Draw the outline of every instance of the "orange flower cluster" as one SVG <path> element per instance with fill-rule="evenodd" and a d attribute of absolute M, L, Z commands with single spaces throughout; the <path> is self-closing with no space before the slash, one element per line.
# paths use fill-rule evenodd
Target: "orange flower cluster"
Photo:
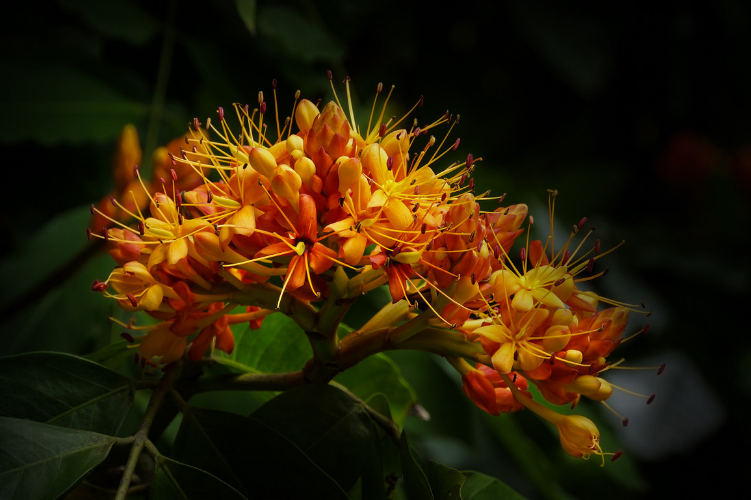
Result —
<path fill-rule="evenodd" d="M 366 127 L 359 127 L 351 110 L 349 119 L 336 100 L 322 108 L 296 94 L 290 118 L 280 127 L 277 110 L 275 135 L 267 128 L 267 104 L 260 92 L 256 109 L 234 103 L 232 113 L 240 124 L 233 132 L 223 109 L 218 108 L 218 124 L 207 120 L 205 133 L 195 118 L 181 147 L 162 154 L 161 182 L 155 193 L 143 183 L 138 167 L 133 171 L 147 204 L 115 204 L 136 223 L 129 225 L 100 209 L 95 212 L 117 227 L 89 233 L 110 243 L 112 255 L 119 265 L 105 282 L 95 282 L 94 289 L 117 300 L 126 311 L 144 311 L 161 321 L 139 337 L 140 355 L 151 362 L 171 363 L 185 352 L 195 361 L 212 345 L 229 353 L 234 345 L 230 325 L 249 321 L 254 328 L 275 308 L 308 325 L 297 316 L 330 298 L 335 275 L 345 276 L 346 286 L 336 291 L 336 300 L 353 299 L 381 285 L 387 285 L 394 305 L 406 300 L 410 311 L 394 320 L 424 318 L 419 330 L 448 329 L 485 350 L 488 366 L 451 361 L 464 376 L 466 395 L 492 415 L 530 407 L 529 378 L 553 404 L 576 403 L 581 395 L 604 401 L 613 388 L 597 375 L 608 367 L 606 358 L 619 343 L 628 318 L 628 307 L 578 289 L 582 276 L 601 255 L 597 242 L 592 258 L 570 250 L 572 237 L 559 249 L 554 249 L 552 235 L 546 244 L 536 240 L 522 250 L 522 264 L 515 267 L 508 255 L 527 218 L 527 205 L 500 206 L 504 197 L 490 199 L 489 192 L 476 195 L 472 173 L 481 159 L 469 154 L 465 160 L 448 164 L 444 157 L 457 149 L 460 141 L 448 138 L 459 119 L 447 113 L 429 124 L 404 126 L 402 120 L 385 119 L 385 102 L 379 114 L 372 112 Z M 566 451 L 584 457 L 600 449 L 591 438 L 585 446 L 568 446 Z M 393 346 L 420 332 L 404 329 L 387 340 Z M 442 124 L 449 130 L 440 141 L 431 132 Z M 494 207 L 483 210 L 479 202 L 498 200 Z M 599 301 L 616 306 L 598 312 Z M 373 111 L 384 88 L 379 84 Z M 131 188 L 120 194 L 136 199 Z"/>

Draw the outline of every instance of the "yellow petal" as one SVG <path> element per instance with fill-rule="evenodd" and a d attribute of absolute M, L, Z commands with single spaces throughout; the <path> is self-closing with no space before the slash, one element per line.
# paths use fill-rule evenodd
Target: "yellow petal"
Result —
<path fill-rule="evenodd" d="M 158 309 L 161 304 L 163 297 L 163 290 L 161 285 L 155 284 L 147 289 L 145 293 L 141 297 L 139 301 L 139 305 L 145 309 L 151 311 Z"/>
<path fill-rule="evenodd" d="M 502 344 L 498 350 L 493 355 L 491 359 L 493 366 L 499 373 L 506 374 L 512 370 L 514 362 L 515 343 L 511 342 L 507 342 Z"/>
<path fill-rule="evenodd" d="M 175 265 L 178 261 L 187 256 L 188 252 L 188 244 L 185 238 L 181 238 L 170 243 L 168 248 L 167 255 L 168 264 Z"/>

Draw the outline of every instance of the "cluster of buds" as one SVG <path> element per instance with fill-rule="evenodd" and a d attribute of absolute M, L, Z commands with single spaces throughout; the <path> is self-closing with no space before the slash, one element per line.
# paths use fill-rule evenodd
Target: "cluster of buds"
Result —
<path fill-rule="evenodd" d="M 125 311 L 144 311 L 160 321 L 136 337 L 127 334 L 144 363 L 167 364 L 184 356 L 198 361 L 211 346 L 230 353 L 235 343 L 230 325 L 249 322 L 254 329 L 274 310 L 291 316 L 308 335 L 315 357 L 305 368 L 307 381 L 324 382 L 368 356 L 386 349 L 419 349 L 444 355 L 463 376 L 465 393 L 482 409 L 494 415 L 527 407 L 559 427 L 564 450 L 575 456 L 602 455 L 596 427 L 588 419 L 561 416 L 532 401 L 527 381 L 536 385 L 544 398 L 555 404 L 576 403 L 582 395 L 598 401 L 606 400 L 614 388 L 599 376 L 614 366 L 605 359 L 621 341 L 631 307 L 579 289 L 578 284 L 603 274 L 592 275 L 594 262 L 605 254 L 597 241 L 588 253 L 571 243 L 586 221 L 581 221 L 561 248 L 555 248 L 551 225 L 556 192 L 550 192 L 551 235 L 545 242 L 529 240 L 521 252 L 521 264 L 515 265 L 508 255 L 525 222 L 533 223 L 525 204 L 503 205 L 505 195 L 475 194 L 474 168 L 482 161 L 471 154 L 450 164 L 443 158 L 457 150 L 461 141 L 448 139 L 459 118 L 447 113 L 429 124 L 402 124 L 423 98 L 402 119 L 384 118 L 390 91 L 379 113 L 372 112 L 364 129 L 355 122 L 347 80 L 348 119 L 337 98 L 322 108 L 296 94 L 291 116 L 280 126 L 274 81 L 275 134 L 267 130 L 267 103 L 259 92 L 258 106 L 232 105 L 241 130 L 232 132 L 223 108 L 218 108 L 218 124 L 190 122 L 182 147 L 162 154 L 168 165 L 156 186 L 146 186 L 137 167 L 132 171 L 146 203 L 129 207 L 117 201 L 112 204 L 133 221 L 128 223 L 94 207 L 95 214 L 109 222 L 88 236 L 105 239 L 118 266 L 104 282 L 95 282 L 94 289 L 114 298 Z M 362 327 L 340 340 L 335 331 L 350 304 L 360 295 L 387 284 L 391 301 Z M 439 141 L 431 132 L 442 124 L 449 129 Z M 379 83 L 373 110 L 384 89 Z M 134 188 L 122 193 L 135 201 Z M 598 311 L 599 302 L 613 307 Z"/>

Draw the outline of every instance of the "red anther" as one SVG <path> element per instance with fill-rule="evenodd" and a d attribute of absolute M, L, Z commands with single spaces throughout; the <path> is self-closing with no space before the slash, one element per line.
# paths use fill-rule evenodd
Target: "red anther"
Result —
<path fill-rule="evenodd" d="M 666 367 L 666 365 L 664 362 L 659 368 L 657 374 L 657 375 L 661 375 L 664 371 Z"/>
<path fill-rule="evenodd" d="M 499 245 L 495 245 L 493 249 L 493 254 L 495 259 L 498 260 L 500 256 L 500 252 L 501 250 Z"/>
<path fill-rule="evenodd" d="M 426 223 L 423 223 L 421 227 L 421 234 L 425 234 L 426 233 L 427 225 Z"/>
<path fill-rule="evenodd" d="M 187 136 L 184 136 L 185 143 L 188 144 L 189 144 L 189 141 Z"/>
<path fill-rule="evenodd" d="M 379 94 L 382 92 L 383 88 L 383 83 L 381 82 L 379 82 L 377 86 L 376 92 Z"/>
<path fill-rule="evenodd" d="M 593 272 L 594 264 L 595 263 L 594 258 L 590 258 L 587 265 L 587 271 L 588 273 L 592 273 Z"/>
<path fill-rule="evenodd" d="M 247 114 L 248 114 L 249 110 L 249 105 L 247 104 L 246 103 L 243 107 L 244 113 Z"/>
<path fill-rule="evenodd" d="M 219 106 L 217 110 L 220 122 L 223 121 L 224 121 L 225 116 L 223 107 Z"/>
<path fill-rule="evenodd" d="M 595 243 L 595 245 L 594 249 L 596 254 L 599 254 L 600 250 L 600 242 L 599 238 L 598 238 Z"/>
<path fill-rule="evenodd" d="M 460 138 L 457 138 L 455 142 L 453 147 L 453 151 L 456 151 L 458 149 L 460 142 Z"/>
<path fill-rule="evenodd" d="M 577 230 L 580 230 L 587 221 L 587 217 L 582 217 L 582 219 L 578 222 L 577 226 Z"/>
<path fill-rule="evenodd" d="M 498 202 L 499 204 L 502 203 L 505 198 L 507 193 L 503 193 L 503 195 L 499 198 Z"/>
<path fill-rule="evenodd" d="M 561 265 L 564 265 L 569 260 L 570 256 L 570 252 L 567 250 L 564 254 L 561 260 Z"/>
<path fill-rule="evenodd" d="M 332 72 L 331 70 L 327 70 L 327 76 L 329 80 L 332 80 L 333 77 Z"/>
<path fill-rule="evenodd" d="M 108 287 L 107 283 L 103 282 L 99 282 L 99 280 L 95 279 L 93 284 L 92 287 L 92 291 L 99 292 L 103 291 L 104 290 Z"/>
<path fill-rule="evenodd" d="M 457 115 L 456 122 L 454 123 L 459 124 L 460 120 L 460 115 Z"/>
<path fill-rule="evenodd" d="M 470 243 L 473 242 L 477 231 L 473 230 L 470 235 L 468 242 Z"/>
<path fill-rule="evenodd" d="M 272 81 L 272 88 L 275 89 L 277 88 L 277 82 L 276 78 L 273 78 Z"/>
<path fill-rule="evenodd" d="M 445 202 L 445 201 L 447 197 L 447 193 L 445 192 L 444 191 L 441 197 L 441 203 Z"/>
<path fill-rule="evenodd" d="M 137 300 L 133 294 L 129 293 L 128 292 L 127 297 L 133 307 L 137 307 L 138 305 L 138 304 Z"/>
<path fill-rule="evenodd" d="M 162 177 L 159 178 L 161 184 L 165 184 L 165 179 Z"/>
<path fill-rule="evenodd" d="M 90 211 L 91 215 L 96 215 L 96 212 L 94 204 L 91 204 L 90 207 Z"/>
<path fill-rule="evenodd" d="M 213 199 L 213 195 L 212 191 L 209 190 L 207 193 L 207 203 L 211 203 Z"/>
<path fill-rule="evenodd" d="M 476 284 L 476 277 L 474 272 L 472 273 L 471 274 L 471 284 L 474 285 Z"/>
<path fill-rule="evenodd" d="M 652 403 L 654 400 L 656 395 L 654 394 L 648 398 L 647 403 L 648 405 Z"/>
<path fill-rule="evenodd" d="M 648 332 L 650 328 L 650 324 L 648 322 L 644 327 L 642 331 L 642 335 L 643 334 L 649 333 Z"/>
<path fill-rule="evenodd" d="M 550 365 L 554 365 L 555 361 L 555 355 L 553 354 L 551 354 L 551 356 L 548 361 Z"/>
<path fill-rule="evenodd" d="M 615 453 L 611 459 L 611 463 L 612 462 L 618 459 L 623 453 L 622 451 L 619 451 Z"/>
<path fill-rule="evenodd" d="M 177 182 L 178 180 L 178 176 L 175 170 L 174 169 L 170 169 L 170 173 L 173 180 L 173 181 Z"/>
<path fill-rule="evenodd" d="M 92 237 L 92 233 L 90 229 L 88 227 L 87 229 L 87 240 L 90 241 L 91 241 Z"/>
<path fill-rule="evenodd" d="M 109 238 L 108 232 L 106 227 L 102 227 L 102 232 L 104 239 L 105 242 L 107 242 Z"/>
<path fill-rule="evenodd" d="M 566 278 L 564 277 L 562 278 L 561 278 L 554 283 L 554 286 L 559 286 L 565 282 Z"/>
<path fill-rule="evenodd" d="M 624 418 L 622 423 L 624 427 L 627 427 L 629 423 L 629 419 L 628 418 Z"/>
<path fill-rule="evenodd" d="M 602 272 L 601 277 L 602 277 L 606 276 L 609 272 L 609 268 L 607 268 Z"/>
<path fill-rule="evenodd" d="M 138 365 L 140 361 L 140 356 L 138 352 L 136 352 L 134 356 L 134 364 Z"/>
<path fill-rule="evenodd" d="M 182 196 L 179 192 L 178 194 L 176 194 L 175 200 L 176 208 L 179 210 L 181 208 L 183 201 Z"/>
<path fill-rule="evenodd" d="M 184 219 L 182 214 L 178 214 L 178 224 L 181 225 L 183 224 L 184 220 Z"/>
<path fill-rule="evenodd" d="M 123 332 L 119 335 L 129 343 L 133 343 L 135 339 L 134 338 L 130 333 L 126 332 Z"/>
<path fill-rule="evenodd" d="M 483 241 L 479 241 L 477 245 L 476 250 L 478 253 L 480 252 L 482 247 Z"/>
<path fill-rule="evenodd" d="M 467 155 L 466 164 L 466 165 L 468 168 L 472 166 L 473 162 L 473 156 L 471 153 Z"/>
<path fill-rule="evenodd" d="M 420 134 L 421 130 L 422 129 L 418 126 L 414 131 L 413 133 L 414 137 L 416 137 Z"/>
<path fill-rule="evenodd" d="M 420 205 L 421 204 L 417 203 L 413 206 L 412 211 L 414 213 L 419 209 Z"/>
<path fill-rule="evenodd" d="M 449 110 L 446 110 L 445 114 L 444 115 L 444 120 L 450 121 L 450 117 L 451 117 Z"/>
<path fill-rule="evenodd" d="M 262 102 L 261 104 L 260 102 L 260 113 L 265 115 L 267 107 L 266 102 Z"/>
<path fill-rule="evenodd" d="M 419 185 L 417 186 L 415 186 L 414 190 L 414 194 L 417 195 L 418 195 L 420 190 Z"/>
<path fill-rule="evenodd" d="M 111 204 L 116 207 L 117 207 L 117 202 L 114 196 L 111 196 L 110 199 Z"/>
<path fill-rule="evenodd" d="M 517 361 L 518 361 L 519 356 L 519 352 L 520 351 L 516 350 L 514 352 L 514 360 Z"/>
<path fill-rule="evenodd" d="M 433 243 L 434 240 L 431 239 L 427 244 L 425 248 L 425 251 L 430 251 L 432 249 Z"/>
<path fill-rule="evenodd" d="M 385 124 L 381 124 L 379 131 L 379 137 L 381 137 L 381 138 L 385 136 L 387 128 L 386 124 L 384 123 Z M 399 137 L 396 138 L 399 139 Z"/>
<path fill-rule="evenodd" d="M 521 248 L 520 253 L 520 257 L 523 264 L 526 260 L 526 248 Z"/>
<path fill-rule="evenodd" d="M 459 182 L 459 186 L 463 186 L 464 182 L 466 181 L 467 175 L 465 172 L 461 177 Z"/>
<path fill-rule="evenodd" d="M 142 236 L 146 235 L 145 234 L 145 224 L 143 220 L 139 220 L 138 227 L 139 225 L 139 234 Z"/>
<path fill-rule="evenodd" d="M 393 165 L 394 161 L 393 157 L 389 156 L 387 159 L 386 166 L 387 166 L 387 170 L 391 171 L 393 169 Z"/>
<path fill-rule="evenodd" d="M 138 165 L 134 165 L 133 172 L 134 173 L 134 177 L 139 178 L 140 174 L 139 166 Z"/>
<path fill-rule="evenodd" d="M 424 98 L 423 95 L 420 95 L 419 102 L 419 106 L 423 106 L 424 102 Z"/>
<path fill-rule="evenodd" d="M 349 75 L 347 75 L 343 81 L 343 83 L 347 83 L 347 82 L 351 81 L 351 79 Z"/>
<path fill-rule="evenodd" d="M 194 117 L 193 122 L 193 127 L 196 132 L 199 131 L 201 125 L 197 117 Z"/>
<path fill-rule="evenodd" d="M 474 178 L 470 178 L 469 185 L 470 190 L 473 192 L 474 192 L 475 180 Z"/>

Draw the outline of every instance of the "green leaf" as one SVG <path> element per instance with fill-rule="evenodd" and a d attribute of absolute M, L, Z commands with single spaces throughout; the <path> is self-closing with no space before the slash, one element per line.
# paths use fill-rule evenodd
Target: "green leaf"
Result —
<path fill-rule="evenodd" d="M 300 60 L 307 63 L 319 61 L 332 63 L 340 60 L 345 54 L 344 47 L 324 30 L 292 7 L 268 4 L 258 11 L 258 26 L 260 34 L 276 43 L 281 53 L 290 58 Z"/>
<path fill-rule="evenodd" d="M 291 319 L 280 313 L 275 313 L 264 318 L 261 329 L 253 330 L 245 323 L 236 327 L 233 331 L 235 338 L 235 346 L 231 355 L 216 350 L 214 355 L 218 363 L 236 372 L 253 373 L 278 373 L 301 370 L 312 355 L 312 350 L 302 329 Z M 256 392 L 258 396 L 265 400 L 270 399 L 276 393 L 270 392 Z"/>
<path fill-rule="evenodd" d="M 155 19 L 139 7 L 137 3 L 126 0 L 110 0 L 103 2 L 96 0 L 58 0 L 64 7 L 78 15 L 93 29 L 107 36 L 134 44 L 145 44 L 157 31 L 158 25 Z"/>
<path fill-rule="evenodd" d="M 419 458 L 409 444 L 406 431 L 402 431 L 400 443 L 402 470 L 406 492 L 409 500 L 433 500 L 434 498 L 429 482 L 420 464 Z"/>
<path fill-rule="evenodd" d="M 257 16 L 256 7 L 256 0 L 236 0 L 236 6 L 238 14 L 248 29 L 252 36 L 256 36 L 256 20 Z"/>
<path fill-rule="evenodd" d="M 0 138 L 5 142 L 32 140 L 47 146 L 62 143 L 79 144 L 89 142 L 103 142 L 116 140 L 124 124 L 135 122 L 147 115 L 148 107 L 146 103 L 127 97 L 100 79 L 60 62 L 25 60 L 19 61 L 10 60 L 4 61 L 4 72 L 15 76 L 5 82 L 3 110 L 14 119 L 0 121 Z"/>
<path fill-rule="evenodd" d="M 161 500 L 187 500 L 191 499 L 200 500 L 208 498 L 219 500 L 237 500 L 246 499 L 246 497 L 230 486 L 216 477 L 202 470 L 164 457 L 159 457 L 151 489 L 151 498 L 157 498 Z"/>
<path fill-rule="evenodd" d="M 51 500 L 57 498 L 77 484 L 87 473 L 106 458 L 115 438 L 95 433 L 58 427 L 14 418 L 0 417 L 0 498 L 24 500 L 28 499 Z"/>
<path fill-rule="evenodd" d="M 251 416 L 284 435 L 301 449 L 345 490 L 349 490 L 363 473 L 365 462 L 364 456 L 371 448 L 371 441 L 378 438 L 373 432 L 370 419 L 364 405 L 339 389 L 328 385 L 305 385 L 287 391 L 271 400 L 254 412 Z"/>
<path fill-rule="evenodd" d="M 417 401 L 415 392 L 407 381 L 403 378 L 399 366 L 386 355 L 379 353 L 365 359 L 353 367 L 341 373 L 334 380 L 345 386 L 362 400 L 368 402 L 377 395 L 382 395 L 388 401 L 393 419 L 401 429 L 408 412 Z"/>
<path fill-rule="evenodd" d="M 59 426 L 116 435 L 132 404 L 135 390 L 134 382 L 93 362 L 68 354 L 43 352 L 11 356 L 0 359 L 0 416 L 24 418 Z"/>
<path fill-rule="evenodd" d="M 461 488 L 461 496 L 462 500 L 496 500 L 502 498 L 505 500 L 524 500 L 526 498 L 499 480 L 495 478 L 473 471 L 464 471 L 463 473 L 465 478 L 463 486 Z"/>
<path fill-rule="evenodd" d="M 85 355 L 84 358 L 99 364 L 111 370 L 115 370 L 121 367 L 129 357 L 133 355 L 134 350 L 127 347 L 131 344 L 125 340 L 118 340 L 90 354 Z"/>
<path fill-rule="evenodd" d="M 344 491 L 297 446 L 284 436 L 258 420 L 225 412 L 191 407 L 184 415 L 174 446 L 174 457 L 179 460 L 210 472 L 246 494 L 258 495 L 262 498 L 271 497 L 284 498 L 307 497 L 310 491 L 318 492 L 320 498 L 345 499 Z"/>
<path fill-rule="evenodd" d="M 434 461 L 429 461 L 425 468 L 425 472 L 435 498 L 442 499 L 453 499 L 457 500 L 461 499 L 466 500 L 461 494 L 462 486 L 465 481 L 465 477 L 461 472 Z"/>

